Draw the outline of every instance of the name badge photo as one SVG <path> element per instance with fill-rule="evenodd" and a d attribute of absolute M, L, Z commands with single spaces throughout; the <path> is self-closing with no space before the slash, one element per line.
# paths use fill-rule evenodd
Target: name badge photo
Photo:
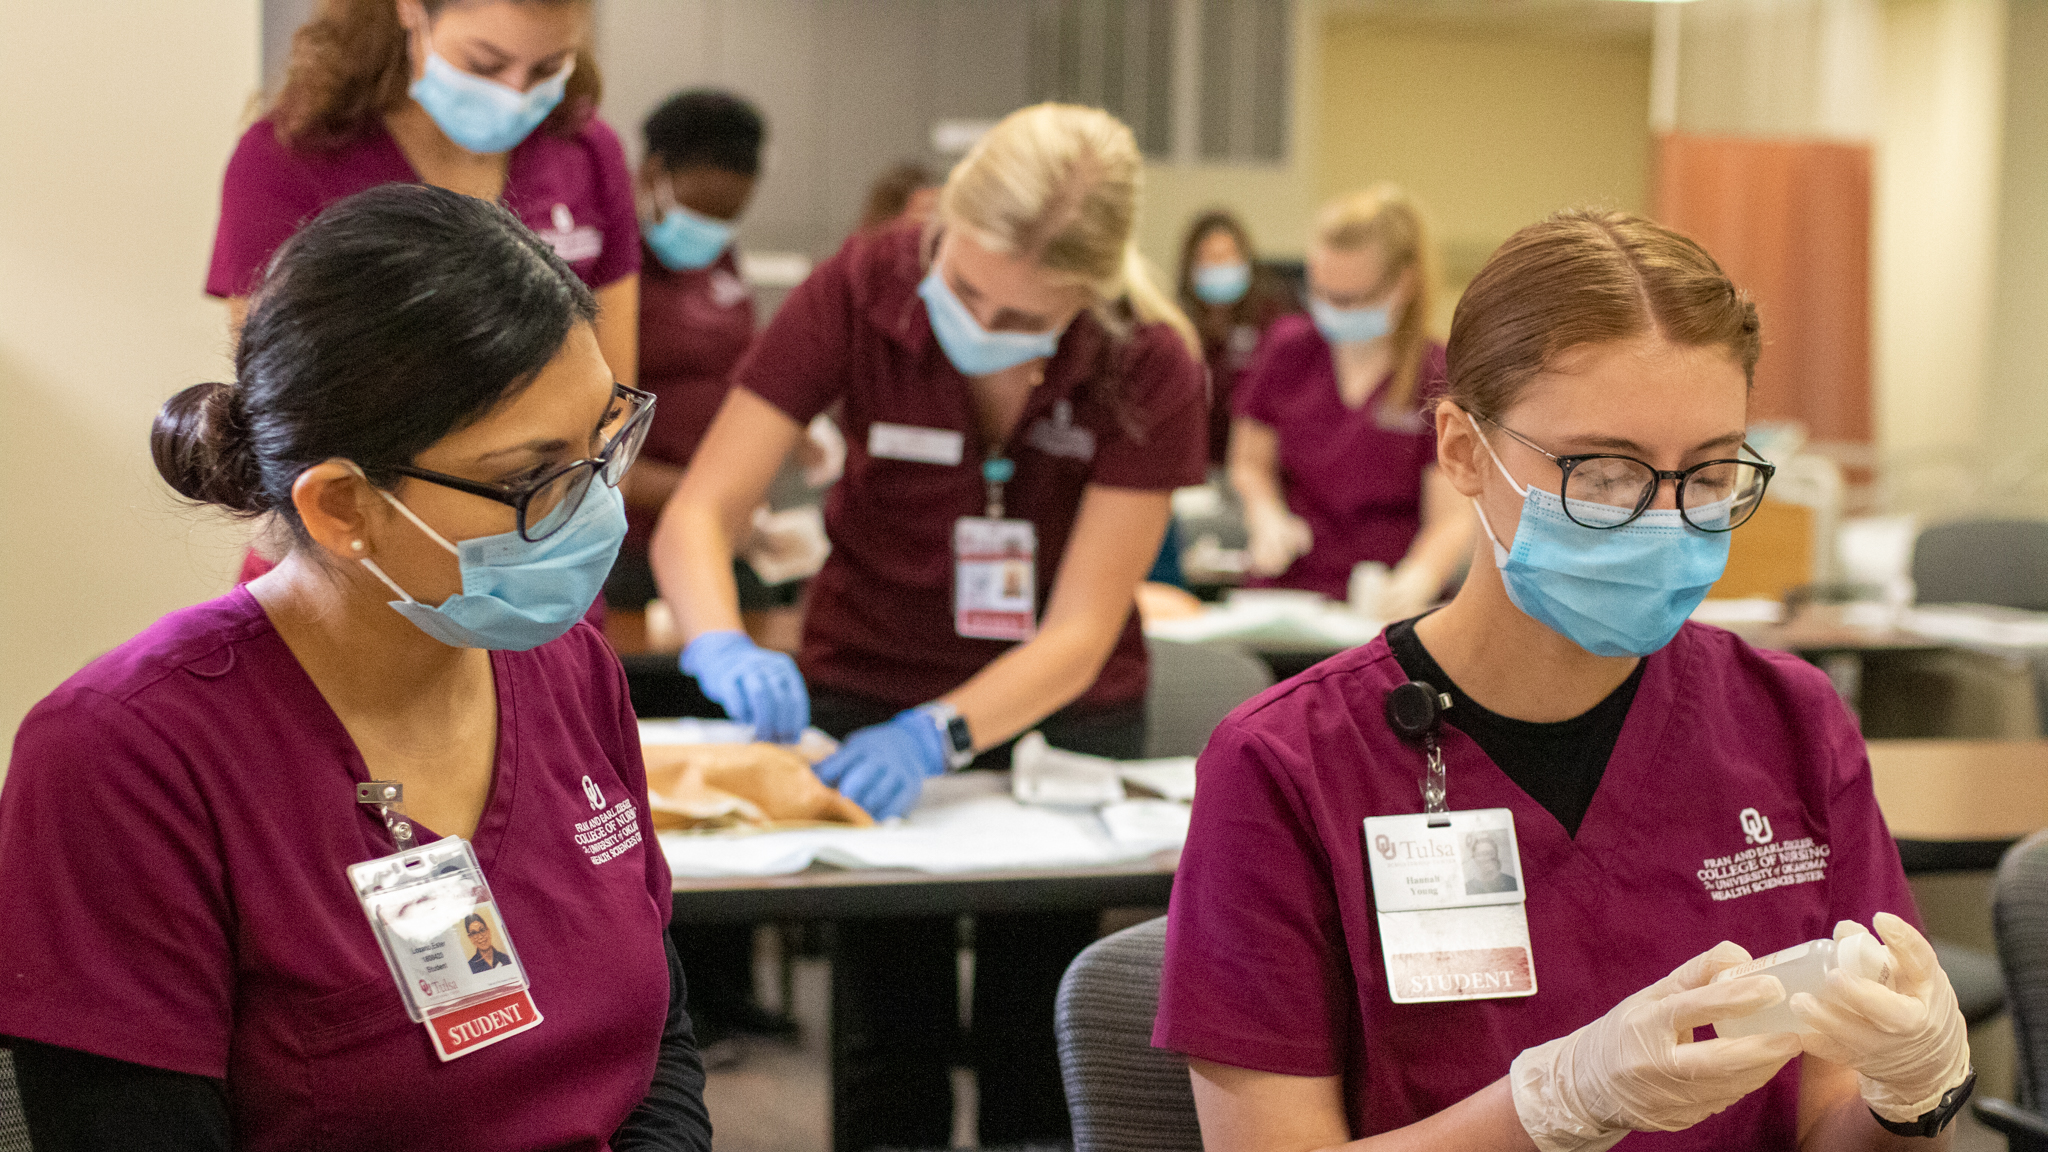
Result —
<path fill-rule="evenodd" d="M 954 596 L 957 635 L 969 638 L 1021 641 L 1030 639 L 1036 632 L 1035 527 L 1030 521 L 968 517 L 957 520 L 954 538 L 956 577 Z"/>
<path fill-rule="evenodd" d="M 1445 813 L 1371 817 L 1364 819 L 1364 844 L 1391 998 L 1396 1004 L 1528 996 L 1538 991 L 1525 910 L 1526 888 L 1510 809 L 1496 808 Z"/>
<path fill-rule="evenodd" d="M 438 1056 L 445 1062 L 528 1030 L 542 1022 L 508 932 L 470 845 L 459 837 L 448 837 L 417 849 L 350 866 L 349 875 L 411 1018 L 426 1025 Z"/>

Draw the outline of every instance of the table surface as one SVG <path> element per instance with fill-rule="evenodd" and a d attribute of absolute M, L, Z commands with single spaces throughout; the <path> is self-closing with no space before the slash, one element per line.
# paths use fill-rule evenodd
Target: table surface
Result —
<path fill-rule="evenodd" d="M 689 923 L 862 918 L 1165 905 L 1180 852 L 1170 849 L 1142 860 L 1101 867 L 936 874 L 909 870 L 843 870 L 819 865 L 795 874 L 764 877 L 678 877 L 673 884 L 675 916 Z"/>
<path fill-rule="evenodd" d="M 2048 826 L 2048 740 L 1872 740 L 1868 745 L 1877 800 L 1894 836 L 1901 840 L 1940 841 L 2010 841 Z"/>

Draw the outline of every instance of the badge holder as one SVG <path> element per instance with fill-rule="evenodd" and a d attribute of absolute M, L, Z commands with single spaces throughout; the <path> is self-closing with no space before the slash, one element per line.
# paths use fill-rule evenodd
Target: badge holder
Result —
<path fill-rule="evenodd" d="M 426 1025 L 436 1052 L 442 1061 L 455 1059 L 534 1027 L 542 1022 L 512 941 L 470 843 L 454 835 L 416 847 L 411 822 L 402 816 L 402 786 L 385 780 L 358 785 L 359 802 L 377 806 L 399 849 L 394 854 L 349 866 L 348 875 L 412 1020 Z"/>
<path fill-rule="evenodd" d="M 1525 909 L 1526 876 L 1520 865 L 1512 811 L 1506 808 L 1448 811 L 1445 766 L 1438 739 L 1442 710 L 1450 707 L 1450 698 L 1425 682 L 1411 681 L 1392 690 L 1384 706 L 1390 728 L 1423 751 L 1422 813 L 1365 818 L 1364 836 L 1390 998 L 1400 1004 L 1530 996 L 1537 991 Z"/>
<path fill-rule="evenodd" d="M 966 638 L 1025 641 L 1036 633 L 1035 525 L 1028 520 L 1004 519 L 1003 486 L 1014 477 L 1014 463 L 1007 458 L 993 457 L 984 462 L 982 471 L 988 494 L 985 517 L 963 517 L 956 521 L 954 534 L 956 634 Z"/>

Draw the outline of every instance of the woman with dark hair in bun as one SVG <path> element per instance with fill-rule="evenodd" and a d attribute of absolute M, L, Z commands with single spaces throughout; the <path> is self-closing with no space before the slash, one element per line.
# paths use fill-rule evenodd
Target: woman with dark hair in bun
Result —
<path fill-rule="evenodd" d="M 0 804 L 0 1040 L 13 1046 L 31 1137 L 39 1148 L 227 1149 L 419 1147 L 709 1149 L 709 1126 L 676 952 L 666 941 L 670 878 L 647 818 L 645 777 L 622 669 L 584 615 L 626 530 L 617 485 L 643 436 L 652 398 L 615 383 L 593 332 L 593 295 L 556 253 L 497 205 L 433 187 L 387 186 L 338 202 L 287 242 L 253 296 L 232 384 L 198 384 L 167 402 L 151 439 L 158 470 L 184 496 L 244 516 L 276 516 L 292 540 L 276 569 L 219 599 L 174 613 L 70 678 L 21 724 Z M 363 878 L 425 858 L 474 886 L 391 906 Z M 462 918 L 488 903 L 505 964 L 470 973 Z M 433 1000 L 484 984 L 492 999 Z M 481 1013 L 457 1027 L 440 1006 Z"/>

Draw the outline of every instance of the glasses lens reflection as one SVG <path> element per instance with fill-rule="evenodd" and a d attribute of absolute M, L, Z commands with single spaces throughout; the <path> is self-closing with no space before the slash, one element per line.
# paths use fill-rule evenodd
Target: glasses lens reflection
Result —
<path fill-rule="evenodd" d="M 561 529 L 575 513 L 587 492 L 596 469 L 594 464 L 581 463 L 551 478 L 533 493 L 526 506 L 522 537 L 531 542 L 544 539 Z"/>

